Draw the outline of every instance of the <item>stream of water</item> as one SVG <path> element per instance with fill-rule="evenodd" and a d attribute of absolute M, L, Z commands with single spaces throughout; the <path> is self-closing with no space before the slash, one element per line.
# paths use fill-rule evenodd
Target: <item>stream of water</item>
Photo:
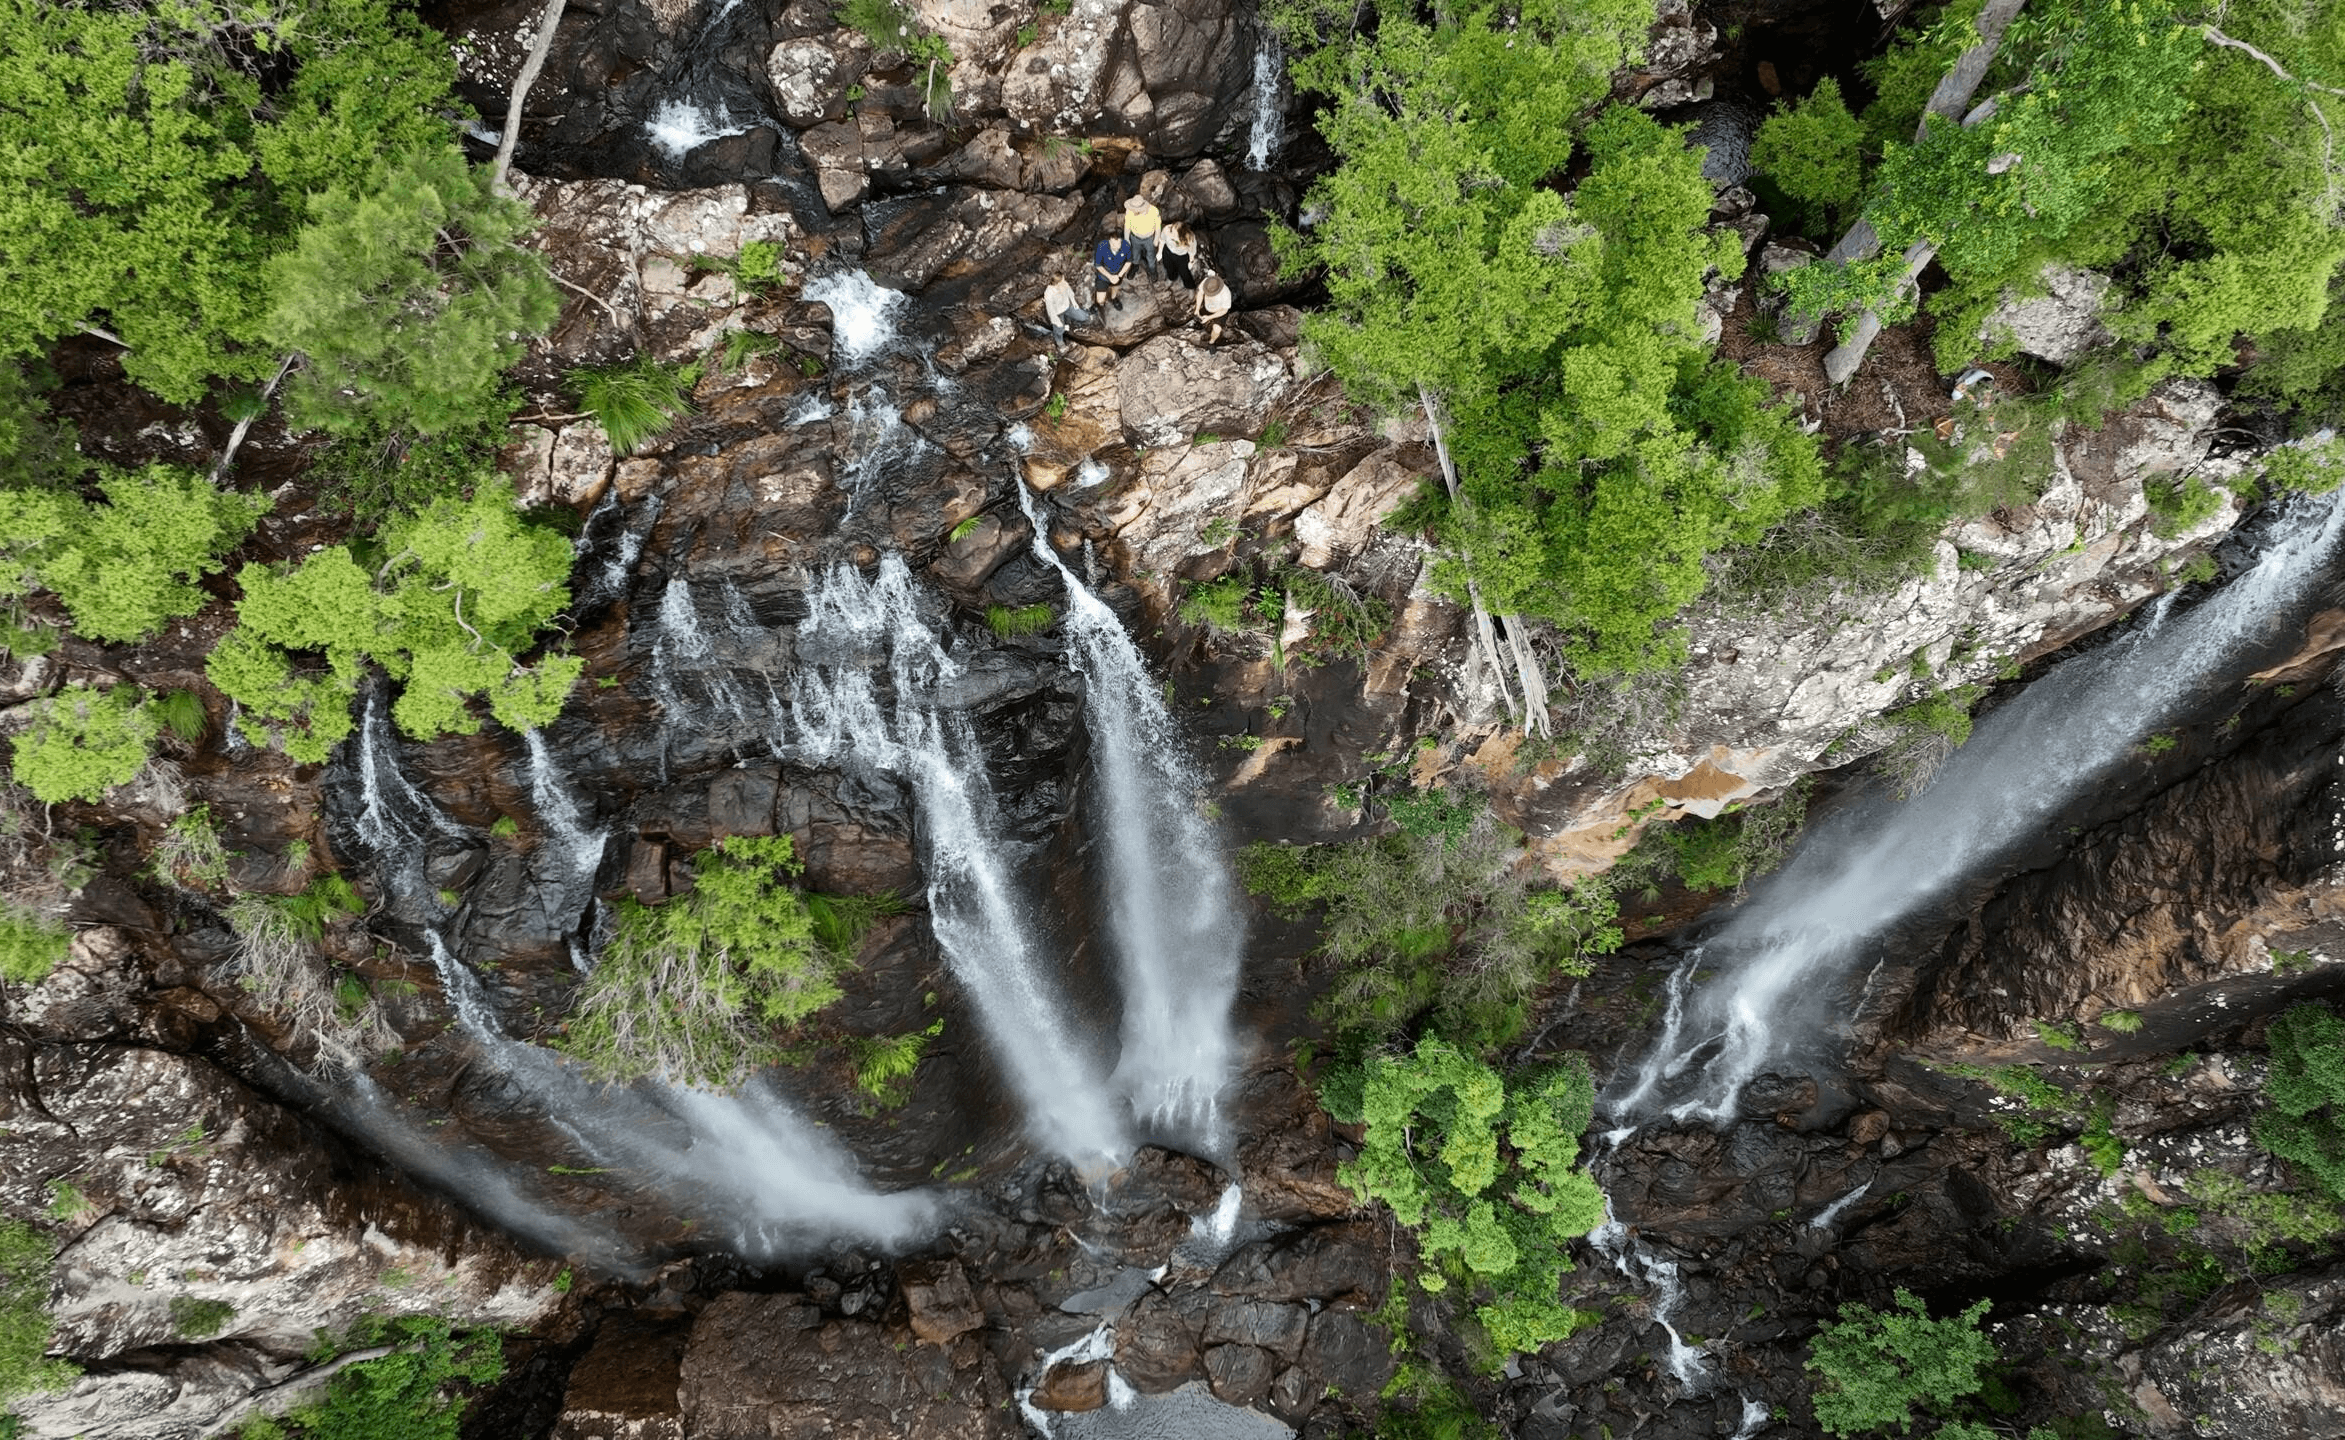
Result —
<path fill-rule="evenodd" d="M 1069 658 L 1084 681 L 1084 710 L 1093 747 L 1095 828 L 1104 841 L 1109 938 L 1117 955 L 1123 1002 L 1120 1054 L 1114 1080 L 1143 1121 L 1157 1128 L 1190 1132 L 1211 1148 L 1218 1146 L 1218 1099 L 1232 1060 L 1230 1014 L 1240 970 L 1244 932 L 1221 844 L 1201 810 L 1204 781 L 1186 760 L 1186 744 L 1155 681 L 1119 619 L 1055 554 L 1030 493 L 1020 486 L 1020 501 L 1033 528 L 1032 553 L 1062 577 L 1069 605 L 1063 624 Z"/>
<path fill-rule="evenodd" d="M 1660 1036 L 1604 1111 L 1619 1121 L 1638 1122 L 1659 1115 L 1721 1123 L 1733 1118 L 1738 1093 L 1764 1067 L 1797 1051 L 1824 1031 L 1846 975 L 1865 958 L 1863 943 L 2033 832 L 2228 669 L 2315 585 L 2345 523 L 2345 501 L 2301 502 L 2280 520 L 2255 564 L 2206 600 L 2175 616 L 2161 605 L 2127 634 L 2063 662 L 1987 717 L 1923 792 L 1904 802 L 1878 797 L 1843 809 L 1816 825 L 1793 857 L 1701 950 L 1700 963 L 1726 969 L 1720 980 L 1689 995 L 1675 978 Z"/>

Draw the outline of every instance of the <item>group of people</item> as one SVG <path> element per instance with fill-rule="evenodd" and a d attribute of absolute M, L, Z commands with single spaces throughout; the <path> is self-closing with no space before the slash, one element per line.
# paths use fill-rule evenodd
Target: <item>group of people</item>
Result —
<path fill-rule="evenodd" d="M 1193 289 L 1192 320 L 1206 330 L 1205 345 L 1218 345 L 1235 299 L 1228 283 L 1210 268 L 1200 236 L 1185 222 L 1167 222 L 1145 187 L 1124 202 L 1121 212 L 1109 217 L 1106 233 L 1093 250 L 1089 308 L 1079 305 L 1075 291 L 1064 273 L 1053 276 L 1043 295 L 1044 309 L 1058 344 L 1063 350 L 1068 323 L 1090 324 L 1104 317 L 1109 306 L 1121 309 L 1120 287 L 1139 266 L 1154 280 L 1170 279 Z"/>

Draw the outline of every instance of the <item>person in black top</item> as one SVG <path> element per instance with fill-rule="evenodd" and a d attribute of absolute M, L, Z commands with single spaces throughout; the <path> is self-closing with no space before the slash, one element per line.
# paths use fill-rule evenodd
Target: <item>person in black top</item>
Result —
<path fill-rule="evenodd" d="M 1119 226 L 1111 223 L 1108 233 L 1094 248 L 1093 310 L 1111 303 L 1120 309 L 1120 299 L 1117 294 L 1118 287 L 1130 274 L 1133 261 L 1131 248 Z"/>

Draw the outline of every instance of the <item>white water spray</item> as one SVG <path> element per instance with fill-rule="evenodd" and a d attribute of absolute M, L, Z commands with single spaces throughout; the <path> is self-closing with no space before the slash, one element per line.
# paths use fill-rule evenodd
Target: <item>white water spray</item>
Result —
<path fill-rule="evenodd" d="M 1252 91 L 1253 111 L 1249 133 L 1247 159 L 1249 167 L 1256 172 L 1266 171 L 1284 141 L 1284 114 L 1281 98 L 1282 56 L 1276 39 L 1266 34 L 1254 58 Z"/>
<path fill-rule="evenodd" d="M 357 822 L 358 835 L 369 848 L 385 854 L 415 846 L 432 833 L 454 834 L 458 827 L 404 775 L 389 727 L 381 684 L 368 690 L 357 736 L 357 756 L 362 806 Z"/>
<path fill-rule="evenodd" d="M 545 842 L 564 863 L 574 882 L 590 884 L 602 861 L 608 834 L 585 825 L 540 731 L 528 730 L 523 737 L 528 751 L 533 804 L 546 833 Z"/>
<path fill-rule="evenodd" d="M 1705 963 L 1733 965 L 1722 981 L 1680 1005 L 1674 980 L 1670 1014 L 1626 1091 L 1605 1101 L 1608 1115 L 1636 1122 L 1660 1113 L 1721 1123 L 1731 1118 L 1744 1084 L 1825 1025 L 1843 974 L 1862 959 L 1861 944 L 2031 833 L 2180 708 L 2306 594 L 2322 573 L 2345 519 L 2345 499 L 2303 506 L 2277 524 L 2275 537 L 2253 567 L 2191 610 L 2170 617 L 2162 606 L 2124 637 L 2066 661 L 1986 718 L 1925 791 L 1902 804 L 1881 798 L 1843 810 L 1819 825 L 1786 867 L 1706 945 Z"/>
<path fill-rule="evenodd" d="M 1094 751 L 1099 829 L 1105 839 L 1109 934 L 1118 958 L 1123 997 L 1122 1047 L 1115 1078 L 1137 1112 L 1159 1124 L 1197 1131 L 1209 1147 L 1218 1141 L 1218 1099 L 1232 1060 L 1230 1013 L 1236 990 L 1243 937 L 1221 845 L 1199 808 L 1203 781 L 1185 759 L 1185 740 L 1120 620 L 1058 559 L 1028 491 L 1020 485 L 1020 502 L 1033 526 L 1033 554 L 1063 577 L 1069 604 L 1064 624 L 1070 659 L 1084 680 L 1084 707 Z"/>
<path fill-rule="evenodd" d="M 1822 1230 L 1830 1228 L 1834 1222 L 1869 1191 L 1871 1181 L 1866 1181 L 1832 1202 L 1808 1222 L 1807 1229 Z"/>
<path fill-rule="evenodd" d="M 1634 1240 L 1623 1223 L 1612 1217 L 1608 1198 L 1604 1223 L 1588 1234 L 1588 1240 L 1599 1252 L 1609 1258 L 1620 1273 L 1632 1279 L 1641 1278 L 1653 1291 L 1650 1318 L 1664 1329 L 1669 1345 L 1667 1365 L 1686 1393 L 1697 1393 L 1707 1380 L 1707 1357 L 1703 1349 L 1686 1344 L 1672 1321 L 1683 1300 L 1683 1286 L 1677 1263 L 1656 1256 Z"/>
<path fill-rule="evenodd" d="M 809 615 L 796 631 L 801 667 L 793 677 L 789 702 L 795 754 L 809 764 L 856 762 L 902 778 L 912 789 L 925 839 L 931 926 L 956 976 L 967 987 L 994 1050 L 1046 1146 L 1078 1161 L 1117 1161 L 1129 1148 L 1094 1059 L 1078 1038 L 1082 1025 L 1046 973 L 1034 946 L 1035 929 L 1018 898 L 981 751 L 967 719 L 944 708 L 945 695 L 961 670 L 919 614 L 913 582 L 900 555 L 888 553 L 869 582 L 850 566 L 836 565 L 808 594 Z M 884 665 L 894 703 L 882 707 L 872 673 Z"/>
<path fill-rule="evenodd" d="M 803 299 L 827 306 L 833 314 L 833 358 L 850 368 L 884 349 L 896 337 L 896 313 L 907 301 L 905 293 L 880 285 L 861 269 L 847 269 L 826 274 L 805 285 Z"/>
<path fill-rule="evenodd" d="M 714 112 L 691 100 L 664 100 L 644 126 L 647 139 L 671 161 L 680 161 L 697 148 L 718 139 L 745 133 L 750 127 L 737 124 L 720 103 Z"/>

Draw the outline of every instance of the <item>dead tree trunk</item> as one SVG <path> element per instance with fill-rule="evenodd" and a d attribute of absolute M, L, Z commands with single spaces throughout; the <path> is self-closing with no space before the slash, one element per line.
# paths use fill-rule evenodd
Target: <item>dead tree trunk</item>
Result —
<path fill-rule="evenodd" d="M 1524 696 L 1524 722 L 1526 730 L 1543 737 L 1549 734 L 1547 688 L 1542 671 L 1518 618 L 1504 617 L 1509 654 Z M 1501 692 L 1502 701 L 1511 708 L 1514 700 L 1506 685 L 1507 661 L 1501 657 L 1492 614 L 1482 601 L 1476 584 L 1468 579 L 1468 593 L 1476 630 L 1476 643 Z M 1453 504 L 1462 504 L 1453 462 L 1446 445 L 1437 404 L 1429 388 L 1421 383 L 1418 388 L 1445 486 Z"/>
<path fill-rule="evenodd" d="M 1932 115 L 1951 121 L 1963 115 L 1998 52 L 2004 34 L 2026 0 L 1989 0 L 1977 22 L 1979 41 L 1961 53 L 1935 87 L 1916 130 L 1915 144 L 1925 140 Z M 1820 263 L 1841 266 L 1872 259 L 1879 252 L 1881 241 L 1870 220 L 1860 217 L 1835 244 Z M 1814 341 L 1825 317 L 1821 312 L 1795 311 L 1787 306 L 1777 331 L 1786 343 L 1803 345 Z"/>
<path fill-rule="evenodd" d="M 548 0 L 539 19 L 533 45 L 514 82 L 497 151 L 492 165 L 491 184 L 498 193 L 510 196 L 512 192 L 507 176 L 518 143 L 525 101 L 545 63 L 568 0 Z"/>

